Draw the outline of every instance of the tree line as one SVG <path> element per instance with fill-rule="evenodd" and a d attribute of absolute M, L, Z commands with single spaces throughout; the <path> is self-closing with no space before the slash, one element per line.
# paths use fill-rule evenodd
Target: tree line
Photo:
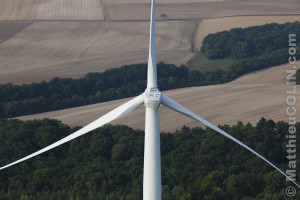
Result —
<path fill-rule="evenodd" d="M 25 84 L 21 85 L 5 84 L 0 85 L 0 118 L 6 118 L 38 113 L 86 105 L 135 96 L 145 91 L 147 71 L 147 64 L 136 64 L 134 65 L 127 65 L 120 68 L 110 69 L 102 73 L 88 73 L 83 77 L 78 79 L 64 78 L 55 78 L 48 82 L 44 81 L 39 83 Z M 235 49 L 240 37 L 241 39 L 251 46 L 251 51 L 257 53 L 246 53 L 247 56 L 240 56 L 236 63 L 225 70 L 219 68 L 205 72 L 201 72 L 194 70 L 190 70 L 184 65 L 178 67 L 172 64 L 158 63 L 158 82 L 160 90 L 166 90 L 185 87 L 227 83 L 245 74 L 258 70 L 282 64 L 287 63 L 288 51 L 286 48 L 281 48 L 283 44 L 283 39 L 287 44 L 287 38 L 281 36 L 289 31 L 293 30 L 294 32 L 299 30 L 299 23 L 288 23 L 283 25 L 274 24 L 252 27 L 244 29 L 231 29 L 233 30 L 208 35 L 204 40 L 203 46 L 202 50 L 207 57 L 223 57 L 234 56 L 230 49 Z M 300 59 L 300 49 L 298 47 L 296 57 Z M 296 83 L 299 84 L 300 77 Z M 296 76 L 299 77 L 299 70 Z M 280 43 L 278 38 L 282 39 Z M 214 56 L 219 54 L 223 56 Z"/>
<path fill-rule="evenodd" d="M 289 45 L 288 36 L 292 33 L 300 36 L 300 22 L 294 22 L 290 23 L 281 24 L 273 23 L 259 26 L 255 26 L 247 28 L 237 28 L 226 31 L 219 32 L 214 34 L 210 34 L 204 38 L 201 50 L 204 55 L 208 58 L 214 59 L 217 58 L 229 58 L 227 57 L 242 59 L 264 55 L 279 50 L 284 50 L 287 54 Z M 297 46 L 299 47 L 300 42 L 297 40 Z"/>
<path fill-rule="evenodd" d="M 277 65 L 283 64 L 288 62 L 289 42 L 289 34 L 294 33 L 292 34 L 300 35 L 300 22 L 289 23 L 281 24 L 273 23 L 259 26 L 255 26 L 242 29 L 243 28 L 237 28 L 212 34 L 210 34 L 204 38 L 201 51 L 205 57 L 210 59 L 231 58 L 236 58 L 237 62 L 230 67 L 229 80 L 231 80 L 247 73 Z M 297 41 L 296 47 L 297 52 L 295 56 L 298 60 L 300 57 L 300 42 Z M 299 84 L 298 80 L 297 84 Z"/>
<path fill-rule="evenodd" d="M 21 85 L 5 84 L 0 85 L 0 118 L 7 118 L 56 110 L 91 104 L 135 96 L 145 91 L 147 64 L 136 64 L 108 70 L 102 73 L 88 73 L 82 78 L 77 79 L 65 78 L 55 78 L 48 82 L 44 81 L 39 83 L 25 84 Z M 202 86 L 216 84 L 227 83 L 247 73 L 273 66 L 281 63 L 276 62 L 277 60 L 284 61 L 283 55 L 282 60 L 275 51 L 266 57 L 262 56 L 255 59 L 246 59 L 239 62 L 232 66 L 227 70 L 217 69 L 212 71 L 208 71 L 204 73 L 194 70 L 191 71 L 185 66 L 176 67 L 176 65 L 160 63 L 158 65 L 158 82 L 160 90 L 167 90 L 171 89 L 195 86 Z M 297 84 L 300 84 L 299 71 L 297 73 Z"/>
<path fill-rule="evenodd" d="M 0 171 L 0 200 L 38 200 L 42 199 L 65 200 L 138 200 L 142 199 L 143 154 L 144 148 L 144 132 L 121 125 L 115 126 L 107 125 L 41 155 L 17 165 Z M 184 127 L 173 133 L 161 133 L 162 169 L 163 199 L 168 200 L 233 200 L 264 199 L 268 200 L 285 199 L 285 188 L 288 184 L 284 177 L 261 160 L 228 139 L 209 129 Z M 0 120 L 0 166 L 4 165 L 46 146 L 66 136 L 78 128 L 73 129 L 55 120 L 44 119 L 31 121 L 5 120 Z M 287 168 L 286 150 L 285 145 L 287 141 L 286 137 L 289 125 L 284 122 L 276 122 L 262 118 L 255 126 L 239 122 L 232 126 L 224 125 L 222 128 L 262 154 L 282 169 Z M 296 135 L 300 133 L 300 126 L 298 122 Z M 299 199 L 299 194 L 294 198 Z"/>
<path fill-rule="evenodd" d="M 136 64 L 134 65 L 127 65 L 120 68 L 110 69 L 102 73 L 88 73 L 83 77 L 78 79 L 64 78 L 55 78 L 48 82 L 44 81 L 39 83 L 26 84 L 20 85 L 6 84 L 0 85 L 0 117 L 4 118 L 36 113 L 79 106 L 135 96 L 143 92 L 146 88 L 147 64 Z M 175 65 L 160 63 L 158 65 L 158 82 L 161 90 L 171 89 L 193 85 L 206 85 L 209 80 L 206 80 L 205 76 L 197 72 L 190 72 L 186 66 L 176 67 Z"/>

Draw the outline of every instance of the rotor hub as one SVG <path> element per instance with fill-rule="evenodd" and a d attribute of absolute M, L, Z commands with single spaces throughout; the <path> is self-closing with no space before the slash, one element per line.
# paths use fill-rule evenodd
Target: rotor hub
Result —
<path fill-rule="evenodd" d="M 161 102 L 161 92 L 157 89 L 159 88 L 147 88 L 144 93 L 144 105 L 148 108 L 152 108 L 157 109 L 159 106 Z"/>

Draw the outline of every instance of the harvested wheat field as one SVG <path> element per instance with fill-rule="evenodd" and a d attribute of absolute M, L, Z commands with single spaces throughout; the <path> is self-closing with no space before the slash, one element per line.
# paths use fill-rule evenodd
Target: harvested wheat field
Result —
<path fill-rule="evenodd" d="M 1 0 L 0 3 L 0 20 L 30 20 L 35 18 L 35 14 L 38 7 L 39 1 L 40 0 Z"/>
<path fill-rule="evenodd" d="M 33 19 L 62 20 L 104 20 L 103 12 L 107 14 L 106 18 L 109 20 L 149 20 L 151 0 L 0 0 L 0 20 L 29 20 Z M 299 14 L 300 5 L 298 0 L 287 0 L 283 1 L 279 0 L 257 0 L 253 1 L 237 0 L 157 0 L 157 9 L 158 19 L 161 13 L 165 13 L 168 19 L 186 19 L 211 18 L 241 15 L 267 15 L 290 14 Z"/>
<path fill-rule="evenodd" d="M 97 71 L 99 72 L 112 67 L 118 67 L 127 64 L 131 64 L 147 62 L 149 37 L 149 22 L 87 22 L 53 21 L 43 21 L 41 22 L 35 22 L 21 29 L 11 28 L 12 37 L 8 38 L 0 44 L 0 83 L 5 83 L 12 82 L 17 84 L 38 81 L 49 80 L 55 77 L 79 77 L 89 72 Z M 183 64 L 193 56 L 191 52 L 191 42 L 194 32 L 196 26 L 196 22 L 182 21 L 174 21 L 170 22 L 157 22 L 157 29 L 158 61 L 163 61 L 168 63 Z M 8 32 L 1 28 L 0 35 L 3 31 Z"/>
<path fill-rule="evenodd" d="M 255 123 L 262 117 L 270 118 L 276 121 L 282 120 L 287 121 L 287 117 L 285 114 L 285 92 L 288 88 L 285 84 L 285 71 L 289 66 L 283 65 L 247 75 L 232 82 L 227 84 L 201 87 L 196 87 L 172 90 L 163 93 L 167 95 L 198 114 L 216 124 L 235 124 L 239 121 Z M 53 118 L 58 119 L 72 126 L 83 126 L 130 99 L 120 100 L 97 104 L 69 109 L 28 116 L 19 118 L 23 120 L 42 118 Z M 200 126 L 200 123 L 172 111 L 162 106 L 161 109 L 161 131 L 173 131 L 180 128 L 185 125 L 191 127 Z M 137 129 L 144 129 L 144 107 L 142 106 L 125 117 L 112 124 L 125 124 Z M 297 117 L 300 117 L 299 112 Z"/>
<path fill-rule="evenodd" d="M 200 25 L 196 34 L 195 41 L 195 48 L 196 50 L 200 50 L 202 43 L 203 39 L 209 34 L 212 33 L 216 33 L 222 31 L 229 30 L 233 28 L 244 28 L 252 26 L 256 26 L 271 23 L 277 23 L 281 24 L 285 23 L 290 22 L 300 21 L 300 15 L 297 15 L 293 16 L 248 16 L 230 17 L 211 19 L 205 19 L 201 21 Z"/>
<path fill-rule="evenodd" d="M 167 19 L 199 19 L 223 17 L 245 15 L 275 15 L 284 14 L 288 15 L 293 14 L 300 14 L 300 5 L 298 0 L 288 0 L 284 1 L 278 0 L 257 0 L 253 1 L 239 0 L 170 0 L 157 0 L 157 18 L 159 19 L 161 14 L 164 13 L 167 15 Z M 109 19 L 112 20 L 148 20 L 150 15 L 150 0 L 103 0 L 103 4 Z"/>
<path fill-rule="evenodd" d="M 229 1 L 227 0 L 156 0 L 156 3 L 190 3 L 209 2 L 216 2 Z M 104 0 L 108 3 L 113 4 L 120 4 L 137 3 L 146 3 L 150 4 L 152 2 L 148 0 Z"/>
<path fill-rule="evenodd" d="M 80 77 L 89 72 L 100 72 L 113 67 L 119 67 L 125 64 L 131 64 L 147 62 L 150 8 L 150 0 L 35 0 L 0 0 L 0 84 L 10 82 L 18 84 L 49 80 L 55 77 Z M 239 0 L 157 0 L 157 19 L 163 13 L 167 15 L 166 19 L 180 19 L 176 20 L 160 21 L 157 26 L 158 61 L 179 65 L 186 64 L 195 55 L 192 51 L 194 47 L 194 38 L 199 18 L 205 18 L 238 15 L 264 15 L 277 14 L 281 15 L 294 13 L 300 15 L 300 6 L 297 0 L 278 1 L 268 0 L 243 1 Z M 196 44 L 201 46 L 201 35 L 203 31 L 199 31 Z M 205 26 L 200 25 L 200 29 Z"/>
<path fill-rule="evenodd" d="M 86 0 L 82 1 L 74 0 L 41 0 L 38 7 L 36 15 L 36 19 L 42 19 L 65 20 L 103 20 L 103 15 L 101 5 L 99 0 Z"/>
<path fill-rule="evenodd" d="M 4 42 L 10 38 L 17 34 L 25 28 L 32 24 L 31 22 L 26 22 L 14 21 L 10 22 L 6 21 L 0 21 L 0 44 Z"/>
<path fill-rule="evenodd" d="M 102 8 L 99 0 L 0 0 L 0 20 L 32 20 L 36 19 L 59 20 L 103 20 Z"/>

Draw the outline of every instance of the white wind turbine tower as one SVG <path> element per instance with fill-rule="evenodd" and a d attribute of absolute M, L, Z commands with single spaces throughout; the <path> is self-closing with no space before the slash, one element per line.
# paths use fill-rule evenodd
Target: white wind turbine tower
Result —
<path fill-rule="evenodd" d="M 200 122 L 233 141 L 245 148 L 263 160 L 274 168 L 300 189 L 300 185 L 293 180 L 281 170 L 261 155 L 243 143 L 219 128 L 181 105 L 170 98 L 161 93 L 157 87 L 157 77 L 156 54 L 155 22 L 155 0 L 152 0 L 151 12 L 150 33 L 149 57 L 148 64 L 147 87 L 144 93 L 136 97 L 111 111 L 98 119 L 72 134 L 40 150 L 14 162 L 0 168 L 2 170 L 16 164 L 31 158 L 54 148 L 102 126 L 129 113 L 139 106 L 144 104 L 146 108 L 145 125 L 145 138 L 144 161 L 143 199 L 144 200 L 161 200 L 162 196 L 161 177 L 161 166 L 160 143 L 160 135 L 159 108 L 160 104 Z"/>

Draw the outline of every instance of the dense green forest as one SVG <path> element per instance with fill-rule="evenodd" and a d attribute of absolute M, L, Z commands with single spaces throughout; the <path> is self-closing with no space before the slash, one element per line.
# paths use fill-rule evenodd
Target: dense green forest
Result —
<path fill-rule="evenodd" d="M 295 22 L 291 23 L 279 24 L 275 23 L 259 26 L 255 26 L 247 28 L 237 28 L 226 31 L 210 34 L 204 38 L 201 50 L 205 57 L 210 59 L 227 58 L 236 58 L 237 62 L 230 67 L 227 79 L 231 80 L 247 73 L 277 65 L 283 64 L 288 62 L 289 53 L 289 34 L 293 34 L 300 35 L 300 22 Z M 297 50 L 296 57 L 300 59 L 300 40 L 297 40 Z"/>
<path fill-rule="evenodd" d="M 142 192 L 144 132 L 120 125 L 116 126 L 107 125 L 39 156 L 10 168 L 0 171 L 0 200 L 39 200 L 43 199 L 52 200 L 103 200 L 142 200 Z M 286 199 L 285 188 L 288 184 L 282 175 L 240 146 L 209 129 L 183 127 L 182 129 L 173 133 L 161 134 L 163 200 L 248 200 L 253 199 L 276 200 Z M 1 166 L 24 156 L 50 144 L 71 133 L 73 129 L 55 120 L 44 119 L 24 122 L 16 120 L 0 120 L 0 162 Z M 255 126 L 248 124 L 244 125 L 240 122 L 236 125 L 230 126 L 224 125 L 223 129 L 253 148 L 284 170 L 287 166 L 286 151 L 286 137 L 289 125 L 284 122 L 276 122 L 262 118 Z M 300 126 L 298 122 L 296 135 L 300 133 Z M 296 199 L 300 198 L 299 194 Z"/>
<path fill-rule="evenodd" d="M 275 23 L 259 26 L 255 26 L 247 28 L 237 28 L 213 34 L 210 34 L 206 37 L 204 39 L 201 50 L 204 55 L 208 58 L 227 58 L 229 57 L 242 59 L 246 58 L 259 56 L 269 54 L 276 51 L 280 50 L 284 50 L 284 53 L 287 54 L 289 45 L 289 34 L 293 34 L 300 35 L 300 22 L 292 22 L 294 23 L 279 24 Z M 299 47 L 300 42 L 298 39 L 297 46 Z"/>

